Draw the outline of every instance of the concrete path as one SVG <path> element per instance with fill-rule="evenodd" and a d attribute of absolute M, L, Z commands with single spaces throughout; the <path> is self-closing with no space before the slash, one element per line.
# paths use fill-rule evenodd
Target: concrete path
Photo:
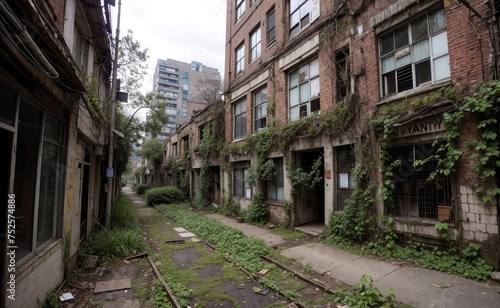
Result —
<path fill-rule="evenodd" d="M 398 301 L 417 307 L 425 308 L 429 307 L 478 308 L 500 307 L 500 287 L 440 272 L 417 267 L 402 267 L 388 262 L 375 260 L 354 254 L 320 243 L 311 243 L 304 245 L 298 246 L 281 251 L 282 256 L 295 259 L 302 264 L 311 266 L 316 272 L 330 276 L 351 286 L 359 282 L 363 274 L 369 275 L 374 279 L 374 283 L 385 295 L 390 288 L 394 290 Z M 284 242 L 282 237 L 271 233 L 267 229 L 243 223 L 237 223 L 234 219 L 216 214 L 206 215 L 227 225 L 240 230 L 246 235 L 263 239 L 267 246 L 274 246 Z"/>

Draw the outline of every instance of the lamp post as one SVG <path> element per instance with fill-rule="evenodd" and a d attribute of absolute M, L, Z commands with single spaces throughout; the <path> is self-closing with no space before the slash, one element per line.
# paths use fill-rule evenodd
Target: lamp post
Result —
<path fill-rule="evenodd" d="M 115 116 L 115 109 L 117 90 L 117 77 L 119 40 L 120 30 L 120 22 L 121 4 L 121 0 L 119 0 L 118 3 L 117 28 L 116 29 L 115 46 L 113 63 L 112 76 L 111 101 L 111 110 L 110 121 L 109 140 L 108 163 L 106 172 L 107 182 L 107 188 L 105 222 L 105 226 L 108 230 L 110 228 L 111 210 L 112 205 L 113 185 L 114 171 L 113 166 L 114 144 Z"/>

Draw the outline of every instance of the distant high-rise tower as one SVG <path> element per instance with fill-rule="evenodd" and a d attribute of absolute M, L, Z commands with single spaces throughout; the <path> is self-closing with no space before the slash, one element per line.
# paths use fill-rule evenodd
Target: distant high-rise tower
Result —
<path fill-rule="evenodd" d="M 153 92 L 162 94 L 163 98 L 156 101 L 157 104 L 166 104 L 166 108 L 169 120 L 166 126 L 162 128 L 162 132 L 158 136 L 158 140 L 165 140 L 177 130 L 181 126 L 188 121 L 191 116 L 187 110 L 203 109 L 208 102 L 206 91 L 212 91 L 215 89 L 219 92 L 221 81 L 221 77 L 219 71 L 214 68 L 208 67 L 199 62 L 194 61 L 187 63 L 170 59 L 164 60 L 158 59 L 154 74 L 153 87 Z"/>

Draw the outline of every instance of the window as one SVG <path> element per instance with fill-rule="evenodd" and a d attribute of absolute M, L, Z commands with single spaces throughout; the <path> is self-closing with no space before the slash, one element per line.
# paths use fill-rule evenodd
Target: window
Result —
<path fill-rule="evenodd" d="M 310 62 L 302 66 L 298 69 L 289 73 L 288 79 L 289 97 L 288 96 L 289 104 L 289 117 L 290 121 L 309 116 L 311 113 L 320 109 L 320 101 L 319 97 L 320 93 L 319 76 L 319 63 L 318 59 L 315 59 Z"/>
<path fill-rule="evenodd" d="M 292 36 L 299 32 L 306 26 L 310 23 L 310 0 L 290 0 L 290 35 Z"/>
<path fill-rule="evenodd" d="M 275 40 L 275 12 L 274 7 L 267 15 L 267 44 L 268 46 L 272 44 Z"/>
<path fill-rule="evenodd" d="M 245 0 L 236 0 L 236 21 L 240 20 L 240 19 L 243 15 L 245 11 Z"/>
<path fill-rule="evenodd" d="M 245 58 L 244 51 L 244 44 L 242 44 L 237 48 L 236 53 L 236 76 L 237 76 L 242 73 L 243 73 L 244 69 L 244 62 Z"/>
<path fill-rule="evenodd" d="M 275 172 L 276 170 L 275 177 L 271 180 L 266 182 L 266 194 L 268 199 L 280 201 L 284 201 L 284 183 L 283 162 L 283 158 L 274 158 L 273 162 L 275 166 Z"/>
<path fill-rule="evenodd" d="M 74 38 L 73 51 L 74 59 L 77 65 L 81 68 L 85 69 L 87 68 L 88 60 L 89 45 L 88 41 L 84 38 L 77 26 L 75 24 L 74 31 Z"/>
<path fill-rule="evenodd" d="M 345 202 L 351 195 L 355 185 L 354 177 L 352 175 L 352 170 L 355 165 L 354 151 L 351 145 L 347 145 L 336 148 L 336 170 L 337 176 L 336 180 L 337 202 L 337 210 L 340 211 L 344 210 Z"/>
<path fill-rule="evenodd" d="M 177 157 L 178 156 L 177 149 L 177 143 L 174 143 L 172 146 L 172 155 L 173 157 Z"/>
<path fill-rule="evenodd" d="M 251 33 L 250 38 L 250 49 L 251 47 L 250 54 L 250 62 L 251 62 L 258 58 L 261 54 L 261 30 L 259 26 L 258 28 Z"/>
<path fill-rule="evenodd" d="M 65 130 L 63 122 L 21 99 L 19 113 L 19 126 L 17 140 L 17 148 L 15 168 L 14 191 L 16 198 L 16 217 L 16 228 L 19 232 L 16 236 L 16 242 L 18 249 L 16 254 L 17 262 L 38 249 L 44 244 L 60 234 L 64 188 L 65 171 L 63 144 Z M 39 184 L 38 194 L 36 188 Z"/>
<path fill-rule="evenodd" d="M 382 92 L 383 96 L 401 92 L 415 88 L 425 83 L 439 81 L 450 77 L 450 73 L 446 26 L 445 21 L 444 10 L 442 9 L 435 12 L 424 15 L 409 23 L 404 25 L 380 38 L 379 42 L 381 66 L 381 76 Z"/>
<path fill-rule="evenodd" d="M 238 138 L 246 135 L 246 102 L 244 99 L 234 104 L 233 108 L 234 126 L 234 135 L 233 133 L 234 138 Z"/>
<path fill-rule="evenodd" d="M 393 169 L 393 179 L 395 187 L 393 193 L 394 206 L 387 207 L 387 212 L 393 216 L 438 219 L 438 205 L 452 205 L 452 196 L 454 195 L 451 190 L 451 175 L 447 176 L 440 174 L 430 181 L 429 176 L 436 170 L 437 164 L 437 160 L 436 155 L 447 155 L 437 151 L 440 145 L 434 143 L 427 143 L 392 147 L 389 152 L 394 161 L 399 160 L 400 164 Z M 417 168 L 414 165 L 415 161 L 426 162 Z"/>
<path fill-rule="evenodd" d="M 182 138 L 183 144 L 184 150 L 183 148 L 184 153 L 190 153 L 189 152 L 189 135 L 186 136 Z M 188 154 L 184 154 L 186 155 Z"/>
<path fill-rule="evenodd" d="M 344 49 L 336 54 L 336 90 L 337 100 L 340 101 L 346 97 L 348 89 L 349 73 L 348 59 L 349 59 L 349 49 Z"/>
<path fill-rule="evenodd" d="M 238 162 L 233 164 L 233 195 L 237 197 L 252 198 L 252 189 L 248 182 L 244 180 L 248 175 L 248 168 L 251 164 L 248 162 Z"/>
<path fill-rule="evenodd" d="M 267 88 L 265 87 L 254 93 L 254 131 L 256 132 L 267 127 Z"/>

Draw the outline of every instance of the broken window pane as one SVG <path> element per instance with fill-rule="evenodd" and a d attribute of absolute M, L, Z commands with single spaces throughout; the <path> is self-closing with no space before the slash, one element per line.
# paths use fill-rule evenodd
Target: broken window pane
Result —
<path fill-rule="evenodd" d="M 394 37 L 395 45 L 395 49 L 398 49 L 409 44 L 408 31 L 408 30 L 406 25 L 394 31 Z"/>
<path fill-rule="evenodd" d="M 381 38 L 381 55 L 384 55 L 393 51 L 394 51 L 394 43 L 393 34 L 392 32 L 386 35 Z"/>
<path fill-rule="evenodd" d="M 411 24 L 412 38 L 412 42 L 416 42 L 428 36 L 427 21 L 427 15 L 424 15 L 416 20 Z"/>
<path fill-rule="evenodd" d="M 431 33 L 433 34 L 445 29 L 446 25 L 444 13 L 443 9 L 440 10 L 435 12 L 429 15 L 429 24 Z"/>

